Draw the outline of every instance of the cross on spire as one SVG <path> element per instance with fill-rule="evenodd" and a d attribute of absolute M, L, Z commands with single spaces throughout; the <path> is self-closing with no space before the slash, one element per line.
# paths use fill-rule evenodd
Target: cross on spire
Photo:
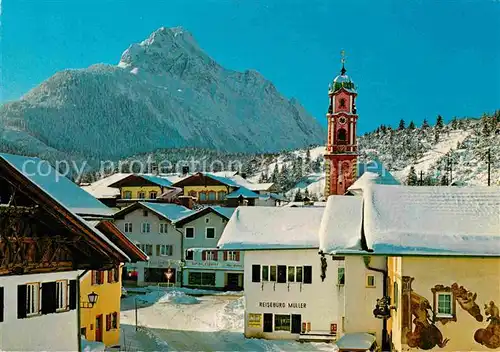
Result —
<path fill-rule="evenodd" d="M 341 62 L 342 64 L 341 75 L 345 75 L 346 71 L 344 64 L 345 64 L 345 51 L 343 50 L 341 50 Z"/>

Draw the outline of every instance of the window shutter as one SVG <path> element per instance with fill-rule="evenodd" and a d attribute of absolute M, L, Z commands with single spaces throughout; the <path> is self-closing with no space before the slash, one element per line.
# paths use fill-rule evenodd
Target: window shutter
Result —
<path fill-rule="evenodd" d="M 228 257 L 228 253 L 229 252 L 225 251 L 223 253 L 223 260 L 226 261 L 227 261 Z"/>
<path fill-rule="evenodd" d="M 113 274 L 113 270 L 108 270 L 107 272 L 108 280 L 107 278 L 108 282 L 108 283 L 112 283 L 113 281 L 114 276 Z"/>
<path fill-rule="evenodd" d="M 118 265 L 118 268 L 114 269 L 113 274 L 114 272 L 114 280 L 115 282 L 119 282 L 119 276 L 120 268 Z"/>
<path fill-rule="evenodd" d="M 108 314 L 106 316 L 106 331 L 109 331 L 111 328 L 111 316 L 112 315 Z"/>
<path fill-rule="evenodd" d="M 170 245 L 168 248 L 168 255 L 171 256 L 172 256 L 173 252 L 173 245 Z"/>
<path fill-rule="evenodd" d="M 91 272 L 91 285 L 96 285 L 96 273 L 93 269 Z"/>
<path fill-rule="evenodd" d="M 17 300 L 17 315 L 18 319 L 22 319 L 26 318 L 26 316 L 27 286 L 25 285 L 18 285 Z"/>
<path fill-rule="evenodd" d="M 236 253 L 236 261 L 240 261 L 240 253 L 238 250 Z"/>
<path fill-rule="evenodd" d="M 112 327 L 116 329 L 118 328 L 118 316 L 117 312 L 114 312 L 113 315 L 113 325 Z"/>
<path fill-rule="evenodd" d="M 206 251 L 203 251 L 202 254 L 202 260 L 205 261 L 206 259 Z"/>
<path fill-rule="evenodd" d="M 260 274 L 261 276 L 260 269 L 260 265 L 252 265 L 252 282 L 260 282 Z"/>
<path fill-rule="evenodd" d="M 160 245 L 156 245 L 156 255 L 159 256 L 160 256 Z"/>
<path fill-rule="evenodd" d="M 312 284 L 312 266 L 304 266 L 304 284 Z"/>
<path fill-rule="evenodd" d="M 77 281 L 75 280 L 70 280 L 69 285 L 69 309 L 71 310 L 75 310 L 77 307 L 77 301 L 78 303 L 77 295 Z"/>
<path fill-rule="evenodd" d="M 104 272 L 105 271 L 101 271 L 99 272 L 100 276 L 100 280 L 99 284 L 103 284 L 104 282 L 105 277 Z"/>
<path fill-rule="evenodd" d="M 4 288 L 2 287 L 0 287 L 0 322 L 3 322 L 4 320 Z"/>
<path fill-rule="evenodd" d="M 215 256 L 213 256 L 215 261 L 219 260 L 218 259 L 218 251 L 213 251 L 214 255 Z"/>
<path fill-rule="evenodd" d="M 41 293 L 41 297 L 42 307 L 41 311 L 43 315 L 48 314 L 55 313 L 56 309 L 56 282 L 44 282 L 42 286 Z"/>

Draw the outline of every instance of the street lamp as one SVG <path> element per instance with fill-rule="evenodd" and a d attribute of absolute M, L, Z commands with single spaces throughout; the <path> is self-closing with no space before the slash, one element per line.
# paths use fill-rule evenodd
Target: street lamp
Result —
<path fill-rule="evenodd" d="M 93 308 L 93 307 L 97 302 L 98 298 L 98 294 L 94 292 L 92 292 L 88 294 L 88 302 L 82 302 L 81 308 Z"/>

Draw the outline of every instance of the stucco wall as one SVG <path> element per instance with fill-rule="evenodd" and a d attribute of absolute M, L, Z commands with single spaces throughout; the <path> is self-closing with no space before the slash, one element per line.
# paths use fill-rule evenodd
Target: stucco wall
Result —
<path fill-rule="evenodd" d="M 144 283 L 144 268 L 167 268 L 170 261 L 172 268 L 178 269 L 176 262 L 181 260 L 182 256 L 182 235 L 169 221 L 160 218 L 153 212 L 149 210 L 147 218 L 143 214 L 143 209 L 136 209 L 128 214 L 122 219 L 117 220 L 116 224 L 123 233 L 135 244 L 149 244 L 153 245 L 153 252 L 150 256 L 149 262 L 141 262 L 133 264 L 126 264 L 127 268 L 133 267 L 137 269 L 139 273 L 138 280 L 139 284 Z M 157 256 L 156 249 L 156 245 L 163 245 L 173 245 L 172 256 Z M 151 224 L 151 233 L 142 233 L 141 231 L 143 222 L 147 222 Z M 159 233 L 159 223 L 167 224 L 167 233 Z M 125 232 L 125 223 L 133 223 L 133 232 Z M 179 270 L 177 270 L 177 277 L 179 277 Z"/>
<path fill-rule="evenodd" d="M 311 331 L 330 331 L 330 323 L 336 323 L 340 326 L 337 316 L 338 308 L 336 304 L 335 295 L 337 288 L 337 273 L 333 271 L 327 271 L 327 276 L 324 282 L 321 281 L 321 263 L 317 248 L 307 250 L 285 250 L 263 251 L 246 251 L 244 264 L 245 272 L 244 278 L 245 284 L 245 337 L 263 337 L 271 339 L 294 339 L 299 335 L 283 332 L 263 333 L 263 326 L 257 327 L 248 327 L 248 315 L 251 313 L 302 314 L 302 322 L 311 322 Z M 252 264 L 269 265 L 312 266 L 312 284 L 262 282 L 256 283 L 252 281 Z M 261 307 L 259 302 L 271 302 L 284 303 L 285 307 Z M 297 308 L 289 308 L 290 303 L 297 304 Z"/>
<path fill-rule="evenodd" d="M 402 325 L 412 320 L 410 335 L 407 335 L 409 331 L 403 327 L 401 333 L 401 350 L 416 350 L 424 344 L 427 349 L 443 351 L 485 351 L 500 350 L 500 321 L 499 316 L 500 296 L 500 259 L 472 258 L 431 258 L 405 257 L 402 261 L 402 270 L 403 280 L 411 280 L 412 299 L 415 303 L 419 301 L 420 305 L 413 303 L 413 310 L 410 305 L 404 305 L 404 292 L 400 295 L 398 314 Z M 445 289 L 450 287 L 452 293 L 455 319 L 447 321 L 439 320 L 432 326 L 432 311 L 425 308 L 425 299 L 432 308 L 434 304 L 434 295 L 431 290 L 437 285 L 443 285 Z M 418 330 L 416 321 L 425 321 L 426 312 L 430 317 L 425 325 L 425 329 Z M 404 319 L 405 309 L 408 313 L 409 319 Z M 486 314 L 485 304 L 490 314 Z M 475 340 L 480 340 L 482 344 Z"/>
<path fill-rule="evenodd" d="M 206 215 L 198 218 L 190 222 L 185 224 L 180 230 L 184 235 L 186 227 L 195 227 L 195 238 L 187 238 L 184 236 L 184 249 L 195 248 L 216 248 L 219 239 L 228 221 L 213 213 L 209 213 Z M 215 239 L 207 239 L 205 229 L 208 227 L 215 227 Z M 208 222 L 205 220 L 208 219 Z"/>
<path fill-rule="evenodd" d="M 344 323 L 343 327 L 344 333 L 360 332 L 375 333 L 377 338 L 377 343 L 381 345 L 382 320 L 374 317 L 372 312 L 376 305 L 376 300 L 382 297 L 383 293 L 383 275 L 377 272 L 371 271 L 366 268 L 362 257 L 358 256 L 347 256 L 345 260 L 345 276 Z M 371 257 L 370 266 L 381 269 L 386 269 L 385 257 Z M 367 275 L 375 275 L 375 287 L 367 287 Z"/>
<path fill-rule="evenodd" d="M 44 350 L 53 351 L 73 351 L 78 350 L 78 334 L 77 309 L 58 313 L 29 317 L 22 319 L 17 319 L 17 286 L 37 282 L 41 283 L 59 280 L 75 280 L 79 274 L 75 271 L 68 272 L 0 277 L 0 286 L 4 288 L 4 321 L 0 323 L 0 350 L 7 351 L 40 351 Z"/>
<path fill-rule="evenodd" d="M 123 197 L 124 199 L 125 192 L 130 191 L 131 193 L 131 199 L 137 199 L 140 197 L 138 196 L 140 192 L 144 192 L 145 194 L 145 199 L 149 199 L 150 193 L 151 192 L 156 192 L 158 197 L 159 196 L 163 193 L 163 189 L 161 187 L 157 186 L 125 186 L 120 189 L 122 199 Z"/>
<path fill-rule="evenodd" d="M 106 271 L 104 275 L 105 283 L 100 285 L 92 285 L 91 276 L 91 270 L 84 276 L 80 283 L 80 302 L 88 302 L 88 294 L 94 292 L 98 294 L 98 299 L 96 304 L 91 308 L 82 308 L 80 316 L 81 318 L 81 327 L 86 329 L 86 339 L 90 341 L 95 341 L 95 322 L 98 315 L 103 315 L 103 343 L 107 346 L 119 345 L 120 329 L 119 323 L 120 319 L 121 277 L 121 270 L 119 271 L 119 282 L 108 282 L 108 272 Z M 114 313 L 112 312 L 118 312 L 118 328 L 106 331 L 106 315 Z"/>

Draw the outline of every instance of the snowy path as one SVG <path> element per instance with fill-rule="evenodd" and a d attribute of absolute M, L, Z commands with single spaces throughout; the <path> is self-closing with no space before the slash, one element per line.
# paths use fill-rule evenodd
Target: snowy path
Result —
<path fill-rule="evenodd" d="M 277 351 L 331 351 L 332 346 L 327 344 L 300 343 L 287 341 L 270 341 L 255 339 L 245 339 L 243 335 L 243 302 L 241 298 L 232 296 L 199 296 L 200 304 L 183 305 L 160 301 L 138 309 L 139 332 L 135 332 L 134 296 L 122 300 L 121 324 L 122 328 L 122 351 Z"/>

